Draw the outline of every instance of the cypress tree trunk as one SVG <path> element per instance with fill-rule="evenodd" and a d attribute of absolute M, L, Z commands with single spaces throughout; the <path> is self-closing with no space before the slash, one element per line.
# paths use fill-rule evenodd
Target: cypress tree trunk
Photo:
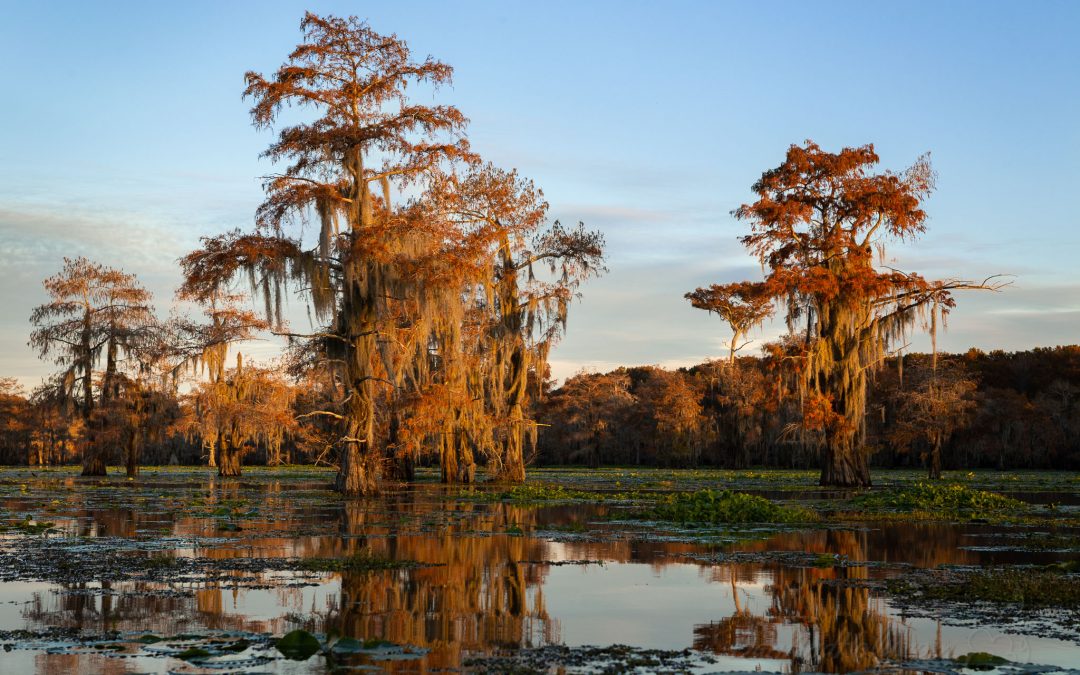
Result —
<path fill-rule="evenodd" d="M 381 463 L 375 447 L 374 422 L 374 386 L 370 376 L 363 371 L 370 367 L 366 355 L 373 353 L 358 348 L 349 360 L 348 370 L 355 371 L 352 377 L 353 387 L 347 407 L 346 441 L 342 449 L 341 461 L 335 484 L 337 490 L 348 496 L 372 495 L 378 491 Z M 357 337 L 356 343 L 369 343 L 374 350 L 374 335 Z M 363 358 L 363 364 L 356 363 Z"/>
<path fill-rule="evenodd" d="M 519 334 L 514 336 L 515 344 L 509 363 L 508 382 L 508 425 L 502 459 L 502 465 L 499 480 L 512 483 L 525 483 L 524 442 L 525 418 L 523 408 L 527 384 L 527 358 L 522 340 Z"/>
<path fill-rule="evenodd" d="M 458 445 L 458 453 L 459 460 L 458 467 L 457 482 L 464 484 L 472 484 L 475 480 L 476 464 L 474 454 L 467 434 L 463 433 L 457 435 Z"/>
<path fill-rule="evenodd" d="M 341 469 L 340 468 L 335 486 L 337 490 L 347 496 L 359 496 L 377 494 L 379 476 L 378 463 L 361 451 L 357 443 L 351 442 L 345 447 Z"/>
<path fill-rule="evenodd" d="M 931 453 L 929 471 L 927 476 L 931 479 L 940 479 L 942 471 L 941 464 L 941 450 L 942 442 L 940 434 L 935 434 Z"/>
<path fill-rule="evenodd" d="M 350 398 L 344 412 L 346 417 L 346 438 L 335 483 L 336 490 L 348 496 L 364 496 L 377 493 L 381 476 L 381 461 L 375 438 L 375 388 L 372 362 L 378 352 L 377 335 L 378 326 L 377 305 L 379 298 L 377 263 L 367 258 L 355 245 L 359 239 L 354 239 L 354 246 L 344 262 L 344 294 L 338 320 L 339 334 L 346 338 L 345 348 L 346 376 L 351 386 Z M 368 191 L 361 148 L 357 145 L 350 148 L 344 161 L 344 168 L 352 178 L 351 203 L 349 209 L 350 226 L 356 238 L 370 236 L 366 231 L 372 222 Z"/>
<path fill-rule="evenodd" d="M 237 477 L 241 476 L 241 451 L 229 440 L 224 440 L 221 444 L 218 465 L 218 475 L 225 477 Z"/>
<path fill-rule="evenodd" d="M 504 236 L 501 241 L 502 271 L 499 287 L 502 328 L 502 340 L 508 343 L 509 358 L 506 363 L 506 372 L 499 375 L 504 378 L 508 422 L 501 460 L 501 467 L 498 480 L 511 483 L 525 483 L 525 471 L 523 450 L 525 425 L 523 408 L 528 380 L 528 356 L 522 333 L 523 325 L 522 309 L 518 296 L 518 282 L 509 240 Z"/>
<path fill-rule="evenodd" d="M 511 409 L 509 422 L 510 426 L 505 443 L 501 469 L 498 479 L 504 482 L 519 484 L 525 482 L 525 472 L 522 429 L 525 421 L 520 404 Z"/>
<path fill-rule="evenodd" d="M 98 421 L 93 414 L 94 406 L 92 387 L 91 334 L 90 312 L 88 308 L 83 321 L 81 340 L 84 379 L 83 384 L 82 414 L 86 431 L 86 437 L 83 452 L 83 465 L 82 476 L 103 476 L 107 475 L 106 465 L 99 446 L 97 428 Z"/>
<path fill-rule="evenodd" d="M 83 455 L 83 465 L 82 476 L 107 476 L 107 471 L 106 464 L 104 455 L 101 450 L 98 434 L 96 427 L 99 422 L 95 419 L 91 419 L 86 421 L 86 438 Z"/>
<path fill-rule="evenodd" d="M 865 455 L 849 445 L 846 449 L 842 444 L 828 444 L 823 451 L 823 460 L 822 471 L 819 484 L 824 487 L 871 487 L 871 478 Z"/>
<path fill-rule="evenodd" d="M 126 455 L 126 475 L 129 477 L 136 477 L 139 473 L 139 451 L 140 447 L 139 438 L 139 431 L 136 429 L 131 431 L 128 437 L 128 445 Z"/>
<path fill-rule="evenodd" d="M 407 482 L 413 481 L 415 477 L 415 464 L 411 455 L 396 456 L 400 430 L 400 412 L 393 403 L 390 415 L 389 434 L 385 456 L 388 469 L 388 477 L 394 479 Z"/>
<path fill-rule="evenodd" d="M 877 339 L 868 329 L 859 328 L 857 319 L 867 312 L 866 308 L 856 305 L 820 300 L 818 304 L 818 339 L 814 347 L 818 352 L 811 358 L 811 382 L 822 386 L 829 398 L 835 418 L 825 422 L 825 444 L 820 485 L 828 487 L 870 487 L 871 481 L 867 459 L 861 447 L 867 383 L 862 351 L 864 341 Z"/>

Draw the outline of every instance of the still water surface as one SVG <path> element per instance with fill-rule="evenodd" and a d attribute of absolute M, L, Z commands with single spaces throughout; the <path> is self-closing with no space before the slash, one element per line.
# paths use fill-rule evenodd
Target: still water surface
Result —
<path fill-rule="evenodd" d="M 95 635 L 118 631 L 124 635 L 282 634 L 297 628 L 411 646 L 417 654 L 384 659 L 368 654 L 350 661 L 400 672 L 427 672 L 466 666 L 469 657 L 548 645 L 627 645 L 668 650 L 692 648 L 711 655 L 710 670 L 820 671 L 837 672 L 870 668 L 884 660 L 943 657 L 984 650 L 1018 662 L 1080 667 L 1080 645 L 1036 627 L 983 617 L 908 616 L 872 591 L 874 582 L 905 573 L 907 566 L 1045 564 L 1073 554 L 1022 551 L 1000 546 L 1002 528 L 974 525 L 895 523 L 820 530 L 725 534 L 701 541 L 683 532 L 664 532 L 618 519 L 618 510 L 606 505 L 521 506 L 498 502 L 462 501 L 442 486 L 422 485 L 397 491 L 382 500 L 343 502 L 324 491 L 325 481 L 268 477 L 223 481 L 194 474 L 165 474 L 118 487 L 115 481 L 91 489 L 74 478 L 27 477 L 29 488 L 0 502 L 7 514 L 51 512 L 58 528 L 42 550 L 85 562 L 110 549 L 143 561 L 149 556 L 166 571 L 151 579 L 126 580 L 123 568 L 75 582 L 18 579 L 0 582 L 0 631 L 71 628 Z M 57 641 L 9 638 L 10 651 L 0 653 L 1 672 L 204 672 L 194 664 L 154 655 L 154 646 L 81 650 Z M 286 559 L 336 559 L 359 553 L 425 566 L 377 571 L 313 572 L 247 562 Z M 235 662 L 260 672 L 322 672 L 327 662 L 316 656 L 308 661 Z M 200 574 L 170 573 L 173 560 L 207 560 Z M 820 567 L 821 554 L 837 555 L 843 566 Z M 0 544 L 12 551 L 17 538 L 8 536 Z"/>

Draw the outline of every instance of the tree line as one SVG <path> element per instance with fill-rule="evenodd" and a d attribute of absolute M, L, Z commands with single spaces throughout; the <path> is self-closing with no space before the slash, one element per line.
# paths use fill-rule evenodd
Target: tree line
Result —
<path fill-rule="evenodd" d="M 772 468 L 819 467 L 817 440 L 800 433 L 798 400 L 786 395 L 775 360 L 766 355 L 708 362 L 674 371 L 652 366 L 621 368 L 605 373 L 578 373 L 556 388 L 550 381 L 525 414 L 539 423 L 536 445 L 526 443 L 525 461 L 545 465 Z M 931 354 L 911 354 L 889 359 L 875 375 L 868 398 L 866 449 L 871 467 L 926 469 L 931 476 L 945 469 L 1080 469 L 1080 345 L 1011 352 L 970 350 L 963 354 L 938 354 L 936 388 Z M 138 456 L 129 455 L 130 445 L 116 444 L 107 459 L 116 462 L 209 464 L 225 475 L 240 475 L 240 462 L 263 465 L 335 463 L 334 426 L 309 413 L 329 405 L 306 378 L 293 378 L 280 368 L 241 366 L 255 395 L 238 396 L 226 384 L 205 382 L 185 393 L 146 393 L 154 413 L 142 421 Z M 67 415 L 46 384 L 28 395 L 9 378 L 0 380 L 0 463 L 54 465 L 81 461 L 83 423 L 73 407 Z M 244 445 L 223 444 L 217 434 L 230 432 L 231 425 L 251 425 Z M 444 466 L 438 447 L 432 446 L 414 455 L 417 465 Z M 241 451 L 222 456 L 222 447 L 237 447 Z"/>
<path fill-rule="evenodd" d="M 750 227 L 742 242 L 762 265 L 764 280 L 714 284 L 686 294 L 693 306 L 718 314 L 732 331 L 728 362 L 700 366 L 703 376 L 636 369 L 573 378 L 542 404 L 549 352 L 565 332 L 569 306 L 586 279 L 605 271 L 602 233 L 549 222 L 543 192 L 528 179 L 483 161 L 467 142 L 467 117 L 453 105 L 417 103 L 450 82 L 453 68 L 430 57 L 418 61 L 400 37 L 376 33 L 364 20 L 305 14 L 302 41 L 274 73 L 247 72 L 244 81 L 253 126 L 276 134 L 263 154 L 277 170 L 264 178 L 265 201 L 256 209 L 253 228 L 211 236 L 179 261 L 184 280 L 176 295 L 203 315 L 157 318 L 148 294 L 130 274 L 79 258 L 44 283 L 51 300 L 33 312 L 31 345 L 62 369 L 27 400 L 40 418 L 32 433 L 50 432 L 45 454 L 77 444 L 85 475 L 103 475 L 107 461 L 122 456 L 132 475 L 147 448 L 179 433 L 226 476 L 240 472 L 241 456 L 255 452 L 272 464 L 298 456 L 337 465 L 336 488 L 349 495 L 374 494 L 385 477 L 409 480 L 416 463 L 436 457 L 446 482 L 472 482 L 480 464 L 498 481 L 521 482 L 541 435 L 544 455 L 558 462 L 577 452 L 591 465 L 610 460 L 604 448 L 616 436 L 640 459 L 646 437 L 668 462 L 720 461 L 718 447 L 737 454 L 723 463 L 799 463 L 816 457 L 823 485 L 869 486 L 876 412 L 887 408 L 897 420 L 925 420 L 890 430 L 895 446 L 928 447 L 932 473 L 973 408 L 968 401 L 976 385 L 931 357 L 929 371 L 912 370 L 902 403 L 878 407 L 876 382 L 912 330 L 926 329 L 934 341 L 960 290 L 1000 290 L 1000 280 L 929 279 L 887 265 L 886 243 L 916 238 L 926 227 L 922 201 L 934 190 L 935 175 L 926 156 L 904 172 L 878 171 L 873 145 L 827 152 L 811 141 L 790 147 L 783 162 L 752 185 L 757 200 L 732 212 Z M 749 331 L 781 312 L 790 332 L 757 361 L 736 357 Z M 233 346 L 267 331 L 289 341 L 281 364 L 245 364 Z M 655 428 L 649 436 L 621 437 L 633 424 L 605 411 L 644 405 Z M 283 308 L 288 294 L 301 299 L 310 317 L 304 330 L 288 325 Z M 781 459 L 775 448 L 797 447 Z"/>
<path fill-rule="evenodd" d="M 656 367 L 621 368 L 605 373 L 578 373 L 543 399 L 536 415 L 542 424 L 536 459 L 540 464 L 611 465 L 646 465 L 663 467 L 786 468 L 820 467 L 820 439 L 804 427 L 799 399 L 786 393 L 781 363 L 768 349 L 765 356 L 712 361 L 672 371 Z M 1080 346 L 1068 346 L 1015 352 L 971 350 L 963 354 L 939 354 L 935 372 L 933 354 L 911 354 L 888 359 L 874 375 L 868 395 L 863 450 L 870 465 L 886 468 L 924 468 L 934 477 L 943 469 L 1080 469 Z"/>

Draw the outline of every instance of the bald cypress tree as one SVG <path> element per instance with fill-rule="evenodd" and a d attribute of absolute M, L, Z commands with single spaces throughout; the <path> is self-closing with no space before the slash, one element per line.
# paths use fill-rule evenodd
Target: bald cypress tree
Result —
<path fill-rule="evenodd" d="M 991 279 L 978 284 L 958 279 L 932 280 L 875 263 L 875 258 L 883 259 L 886 242 L 912 240 L 925 230 L 926 215 L 921 202 L 934 188 L 935 176 L 925 156 L 904 172 L 872 172 L 879 159 L 872 145 L 830 153 L 809 141 L 803 146 L 791 146 L 782 165 L 763 173 L 753 187 L 758 199 L 735 210 L 735 217 L 750 223 L 750 233 L 741 240 L 767 272 L 762 283 L 714 287 L 720 299 L 738 296 L 745 300 L 766 298 L 783 309 L 789 330 L 797 337 L 797 389 L 803 404 L 802 428 L 820 438 L 822 469 L 820 484 L 830 486 L 867 486 L 871 480 L 863 440 L 869 372 L 881 364 L 893 344 L 918 325 L 925 325 L 934 338 L 942 316 L 955 306 L 953 291 L 968 289 L 996 289 L 1001 286 Z M 716 310 L 708 289 L 699 289 L 690 296 L 704 308 Z M 764 311 L 750 317 L 762 321 L 769 313 Z"/>
<path fill-rule="evenodd" d="M 471 157 L 462 133 L 466 120 L 455 107 L 414 105 L 405 94 L 408 85 L 441 85 L 450 81 L 452 68 L 431 58 L 415 61 L 406 43 L 393 35 L 380 35 L 359 19 L 316 16 L 308 12 L 301 23 L 304 38 L 279 69 L 269 77 L 249 71 L 244 95 L 253 101 L 252 120 L 257 128 L 271 128 L 284 107 L 293 106 L 313 113 L 308 119 L 285 127 L 263 155 L 286 166 L 266 181 L 267 198 L 257 213 L 258 229 L 254 234 L 219 237 L 206 242 L 188 282 L 214 287 L 246 272 L 279 326 L 281 294 L 289 278 L 302 284 L 315 315 L 326 330 L 295 338 L 323 340 L 329 357 L 339 364 L 347 400 L 341 415 L 344 424 L 337 488 L 347 494 L 368 494 L 378 489 L 382 455 L 376 443 L 377 383 L 392 382 L 393 346 L 387 335 L 402 300 L 413 297 L 418 280 L 407 274 L 407 261 L 417 248 L 442 239 L 435 233 L 418 231 L 417 222 L 392 207 L 392 189 L 424 184 L 425 176 L 446 162 Z M 302 239 L 300 225 L 310 212 L 318 219 L 318 240 L 310 247 Z"/>
<path fill-rule="evenodd" d="M 64 370 L 59 380 L 63 397 L 76 404 L 85 425 L 83 460 L 83 476 L 106 475 L 106 463 L 114 434 L 106 434 L 110 417 L 99 409 L 120 398 L 123 380 L 120 370 L 120 359 L 135 349 L 152 322 L 151 295 L 134 276 L 80 257 L 65 260 L 61 271 L 43 282 L 50 301 L 34 309 L 30 321 L 35 327 L 29 342 L 43 358 L 52 357 Z M 105 368 L 100 373 L 95 397 L 95 377 L 103 360 Z"/>
<path fill-rule="evenodd" d="M 519 438 L 530 426 L 523 411 L 526 401 L 522 387 L 539 368 L 542 379 L 547 350 L 561 330 L 569 301 L 601 255 L 600 235 L 544 223 L 547 208 L 537 190 L 514 174 L 481 165 L 464 138 L 465 117 L 453 106 L 417 106 L 406 95 L 406 87 L 437 87 L 450 81 L 451 67 L 432 59 L 414 60 L 404 40 L 378 34 L 363 21 L 307 14 L 302 23 L 304 40 L 272 76 L 248 72 L 246 94 L 253 101 L 252 118 L 258 128 L 274 126 L 285 106 L 299 107 L 311 113 L 307 120 L 281 128 L 265 156 L 284 165 L 282 172 L 268 177 L 255 233 L 234 232 L 204 240 L 202 248 L 184 259 L 186 293 L 206 299 L 246 277 L 277 333 L 304 344 L 342 396 L 327 409 L 306 412 L 340 422 L 338 489 L 347 494 L 371 494 L 387 466 L 402 478 L 421 449 L 440 448 L 445 480 L 472 480 L 479 453 L 499 464 L 508 456 L 523 480 Z M 297 285 L 308 304 L 316 330 L 304 333 L 293 332 L 281 323 L 281 298 L 290 283 Z M 552 280 L 539 281 L 530 273 L 533 264 L 549 264 Z M 318 237 L 305 241 L 303 225 L 316 220 Z"/>
<path fill-rule="evenodd" d="M 462 430 L 466 436 L 486 440 L 489 465 L 496 478 L 508 482 L 524 482 L 526 438 L 535 436 L 535 423 L 529 417 L 529 407 L 546 376 L 548 353 L 565 329 L 569 305 L 582 281 L 603 270 L 603 235 L 580 227 L 571 229 L 547 221 L 548 203 L 532 181 L 489 164 L 474 166 L 458 180 L 444 181 L 432 195 L 462 232 L 468 233 L 474 249 L 469 254 L 471 273 L 466 279 L 466 301 L 471 303 L 467 323 L 480 329 L 462 332 L 465 341 L 454 350 L 468 355 L 447 360 L 448 367 L 467 367 L 472 374 L 449 375 L 469 389 L 467 399 L 484 407 L 463 416 L 471 428 Z M 443 453 L 457 454 L 448 447 Z"/>

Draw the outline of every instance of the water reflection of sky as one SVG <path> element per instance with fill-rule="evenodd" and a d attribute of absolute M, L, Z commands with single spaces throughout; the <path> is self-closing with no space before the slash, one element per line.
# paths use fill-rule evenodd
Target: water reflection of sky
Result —
<path fill-rule="evenodd" d="M 853 529 L 779 533 L 725 546 L 659 539 L 633 526 L 607 524 L 604 508 L 592 505 L 529 507 L 500 503 L 450 501 L 434 486 L 396 495 L 375 505 L 356 502 L 330 507 L 274 490 L 272 511 L 244 521 L 240 532 L 220 532 L 212 518 L 186 516 L 175 510 L 97 508 L 92 497 L 74 493 L 78 512 L 55 517 L 68 533 L 90 537 L 71 541 L 72 550 L 91 550 L 95 544 L 170 542 L 160 553 L 227 561 L 260 558 L 340 558 L 364 549 L 387 558 L 432 563 L 431 567 L 370 573 L 223 572 L 218 576 L 173 582 L 127 581 L 65 585 L 37 582 L 0 582 L 0 630 L 70 627 L 93 631 L 150 631 L 163 635 L 204 630 L 235 630 L 280 634 L 296 627 L 415 645 L 431 650 L 419 668 L 453 668 L 462 666 L 465 654 L 548 644 L 630 646 L 678 650 L 694 647 L 714 654 L 716 670 L 845 670 L 869 667 L 884 658 L 952 656 L 982 650 L 1016 661 L 1080 667 L 1078 645 L 1007 621 L 939 622 L 936 617 L 910 617 L 868 591 L 864 582 L 903 571 L 875 567 L 819 568 L 761 554 L 780 551 L 841 555 L 852 561 L 898 562 L 924 567 L 1015 562 L 1040 563 L 1055 559 L 1055 554 L 970 548 L 999 534 L 999 527 L 888 523 Z M 0 652 L 0 672 L 67 668 L 47 656 Z M 224 499 L 258 502 L 267 486 L 256 482 L 218 494 L 207 492 L 211 507 Z M 139 658 L 123 662 L 142 672 L 168 669 L 163 661 Z M 558 534 L 551 529 L 577 522 L 602 537 Z M 747 553 L 744 563 L 711 562 L 709 556 L 736 551 Z M 80 656 L 83 670 L 96 670 L 100 656 Z M 549 535 L 517 536 L 507 533 L 514 527 Z M 33 499 L 19 497 L 18 510 L 33 511 Z M 167 494 L 176 486 L 156 485 L 153 491 Z"/>

